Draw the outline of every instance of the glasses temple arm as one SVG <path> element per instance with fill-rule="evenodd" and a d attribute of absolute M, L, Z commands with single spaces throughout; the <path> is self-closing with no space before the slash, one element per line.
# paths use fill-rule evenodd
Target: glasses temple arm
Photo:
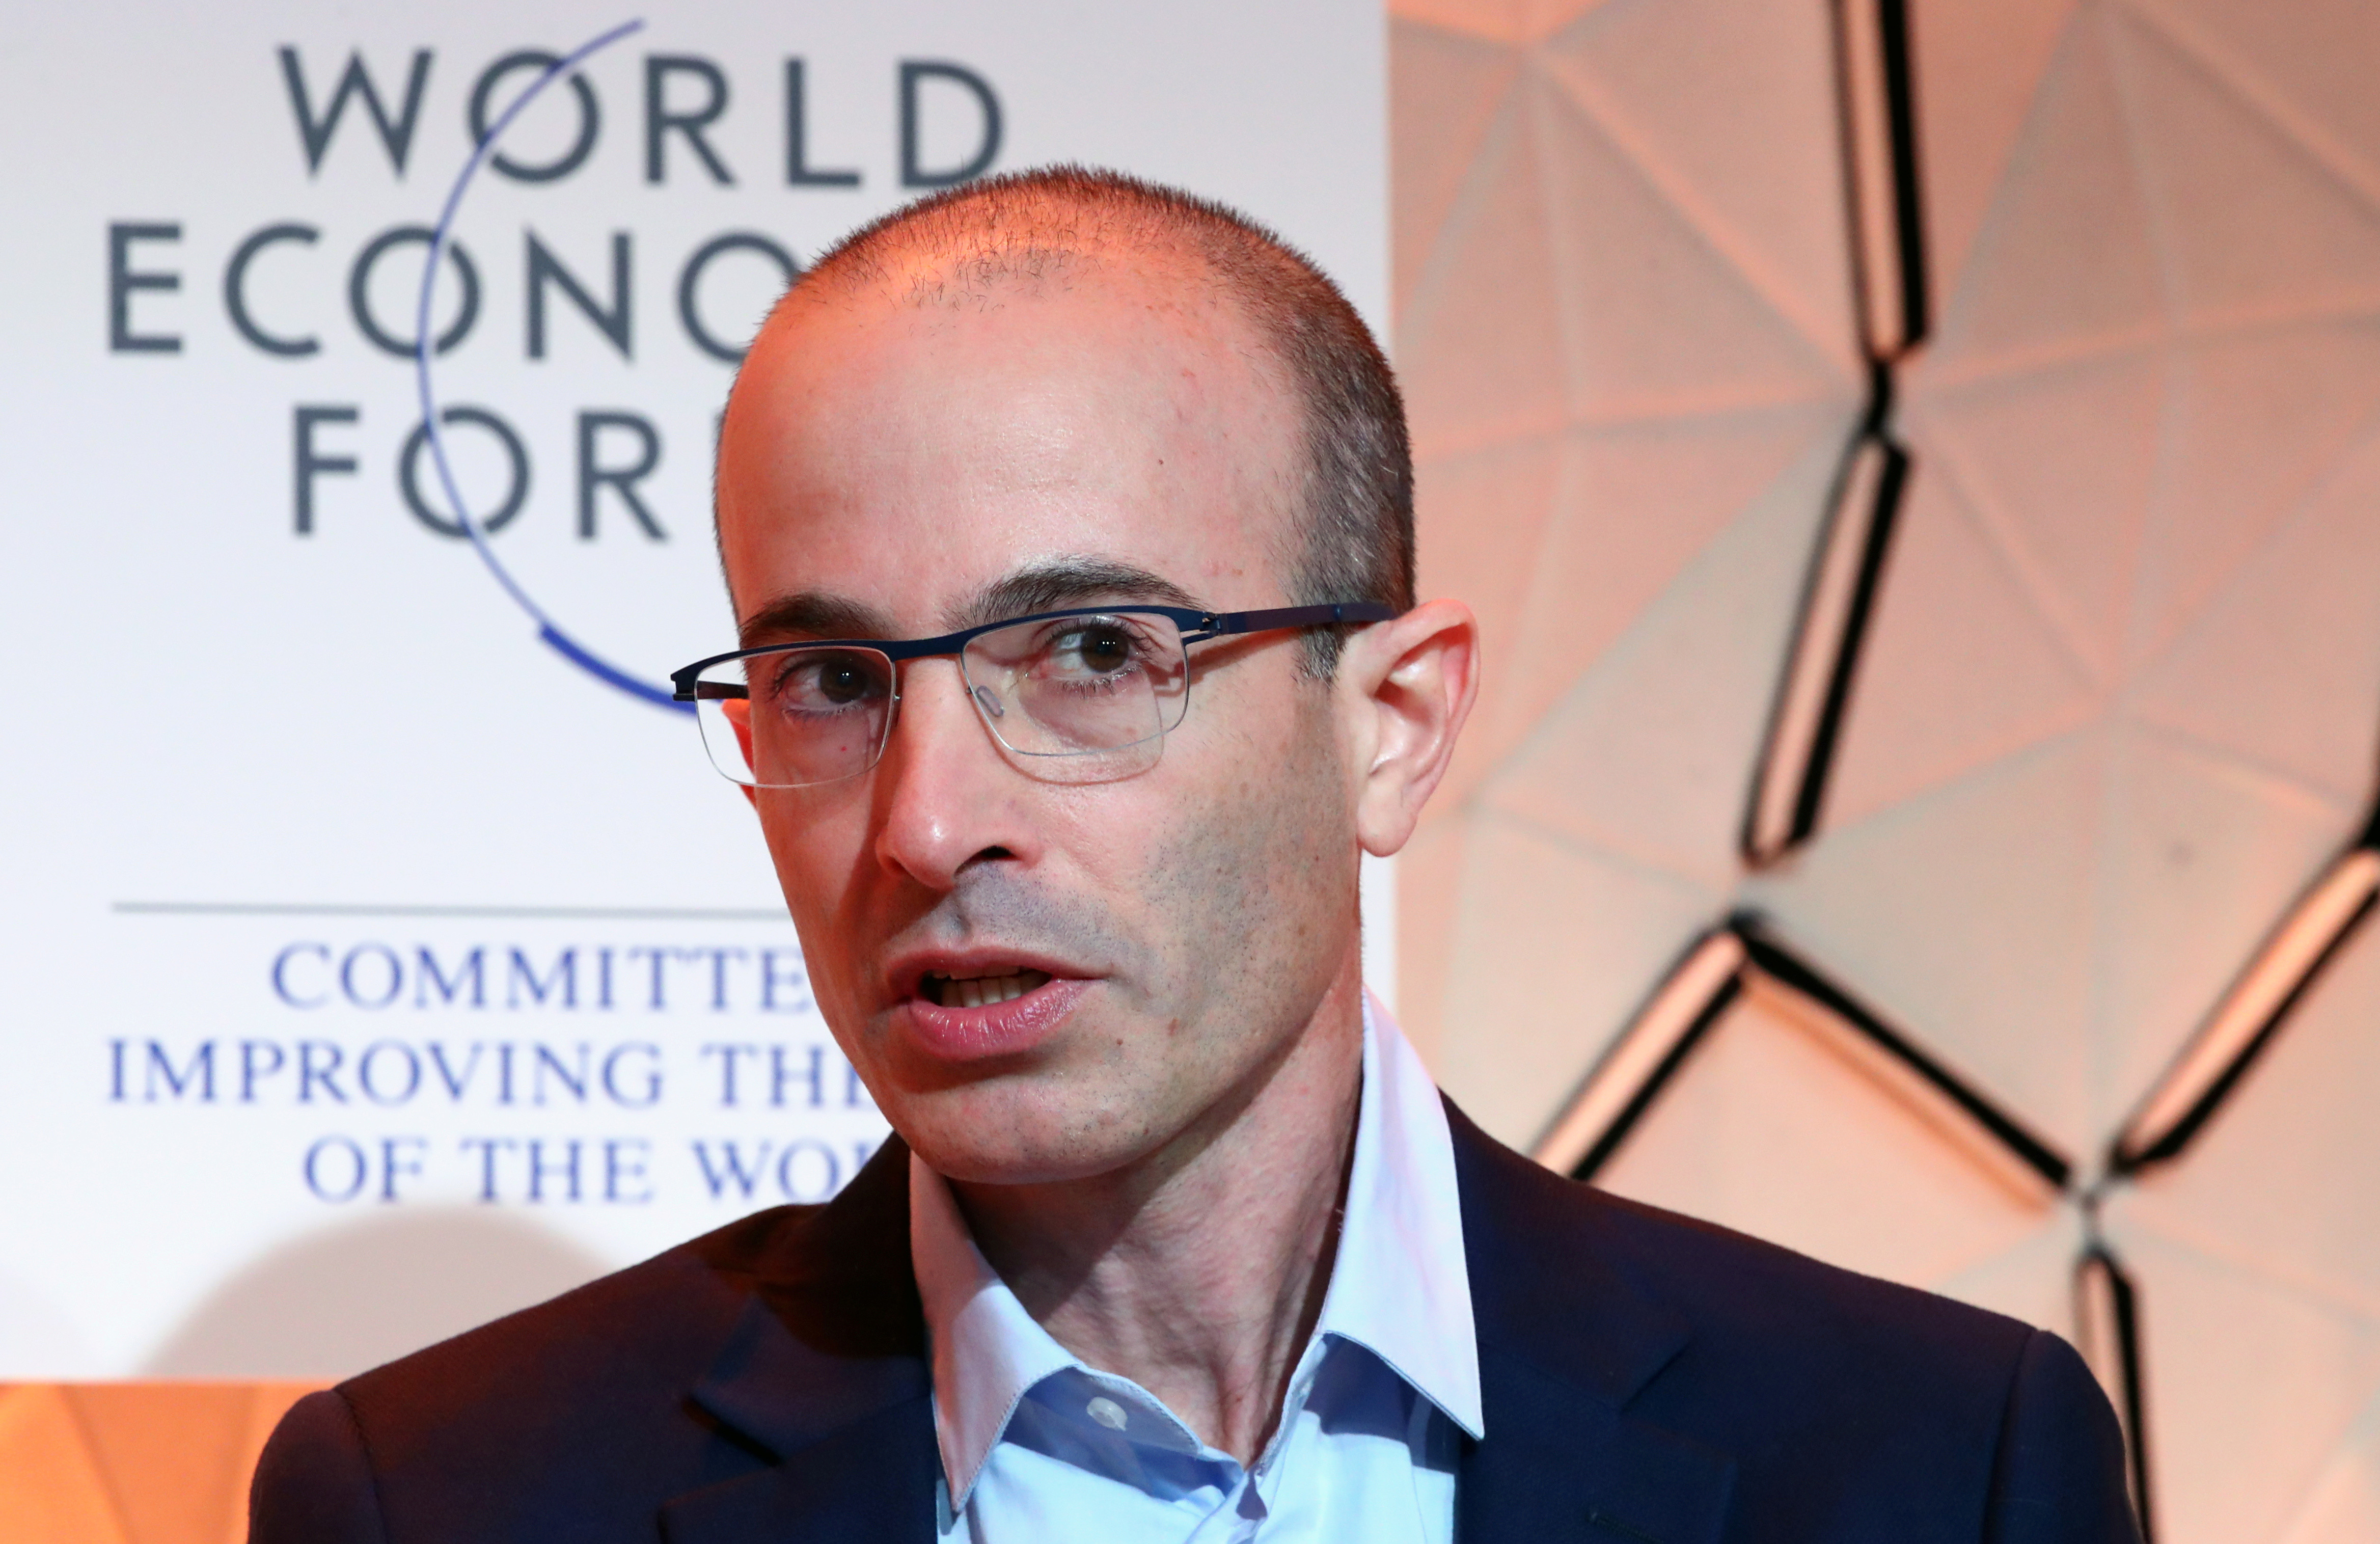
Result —
<path fill-rule="evenodd" d="M 1378 602 L 1343 602 L 1208 614 L 1203 617 L 1196 636 L 1204 638 L 1283 628 L 1386 621 L 1398 614 L 1393 608 Z"/>

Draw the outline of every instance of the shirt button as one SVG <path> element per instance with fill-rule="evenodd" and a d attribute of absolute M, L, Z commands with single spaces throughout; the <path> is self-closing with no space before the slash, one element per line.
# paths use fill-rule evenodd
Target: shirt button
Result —
<path fill-rule="evenodd" d="M 1126 1414 L 1117 1403 L 1104 1396 L 1097 1396 L 1088 1401 L 1087 1412 L 1093 1420 L 1113 1430 L 1123 1431 L 1128 1423 Z"/>

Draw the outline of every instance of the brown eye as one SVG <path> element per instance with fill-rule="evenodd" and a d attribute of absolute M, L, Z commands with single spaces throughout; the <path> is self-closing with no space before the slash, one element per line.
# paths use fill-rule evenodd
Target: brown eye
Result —
<path fill-rule="evenodd" d="M 819 668 L 816 689 L 820 697 L 832 704 L 842 705 L 859 699 L 868 693 L 870 683 L 863 672 L 847 661 L 823 664 Z"/>
<path fill-rule="evenodd" d="M 770 696 L 782 711 L 802 713 L 830 712 L 879 699 L 889 694 L 883 665 L 868 657 L 848 653 L 796 651 L 786 655 L 775 673 Z"/>
<path fill-rule="evenodd" d="M 1121 627 L 1108 626 L 1087 628 L 1076 636 L 1074 650 L 1081 668 L 1089 673 L 1106 675 L 1126 668 L 1133 661 L 1133 640 Z"/>

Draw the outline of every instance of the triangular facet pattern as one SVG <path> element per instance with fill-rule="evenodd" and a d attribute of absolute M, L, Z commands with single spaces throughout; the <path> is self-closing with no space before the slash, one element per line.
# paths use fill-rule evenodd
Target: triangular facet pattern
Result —
<path fill-rule="evenodd" d="M 2007 570 L 2021 575 L 2039 614 L 2099 683 L 2113 680 L 2123 659 L 2139 552 L 2154 482 L 2167 387 L 2165 363 L 2158 354 L 2127 353 L 1930 394 L 1912 411 L 1912 435 L 1928 467 L 1953 475 Z"/>
<path fill-rule="evenodd" d="M 2156 222 L 2180 314 L 2200 323 L 2350 306 L 2366 310 L 2380 299 L 2380 206 L 2343 180 L 2271 117 L 2245 101 L 2205 64 L 2181 52 L 2154 25 L 2127 20 L 2112 24 L 2122 43 L 2127 85 L 2135 106 L 2142 163 L 2150 170 Z"/>
<path fill-rule="evenodd" d="M 1828 419 L 1803 426 L 1804 450 L 1633 622 L 1629 630 L 1533 727 L 1480 796 L 1483 804 L 1631 861 L 1724 890 L 1736 877 L 1731 847 L 1742 815 L 1745 774 L 1775 684 L 1775 660 L 1791 624 L 1791 593 L 1762 579 L 1793 568 L 1808 551 L 1826 481 L 1831 476 L 1840 425 Z"/>
<path fill-rule="evenodd" d="M 2111 1228 L 2140 1287 L 2148 1358 L 2148 1423 L 2157 1459 L 2153 1476 L 2162 1540 L 2176 1544 L 2213 1544 L 2278 1537 L 2324 1478 L 2332 1455 L 2355 1429 L 2357 1416 L 2380 1391 L 2380 1319 L 2310 1294 L 2241 1258 L 2209 1253 L 2117 1222 Z"/>
<path fill-rule="evenodd" d="M 2369 819 L 2380 775 L 2380 103 L 2367 80 L 2380 22 L 2356 0 L 2012 0 L 1994 7 L 1912 0 L 1917 164 L 1933 333 L 1886 370 L 1892 395 L 1879 429 L 1911 458 L 1864 629 L 1803 639 L 1807 670 L 1858 644 L 1815 833 L 1780 860 L 1749 872 L 1734 841 L 1828 500 L 1859 398 L 1848 297 L 1852 218 L 1829 94 L 1842 88 L 1817 21 L 1867 11 L 1816 0 L 1612 0 L 1548 30 L 1518 8 L 1471 30 L 1514 45 L 1519 66 L 1405 322 L 1424 465 L 1423 544 L 1462 543 L 1435 571 L 1474 575 L 1489 614 L 1487 700 L 1426 852 L 1435 895 L 1407 920 L 1453 930 L 1428 957 L 1441 1075 L 1509 1140 L 1531 1139 L 1691 942 L 1736 906 L 2068 1156 L 2093 1185 L 2112 1135 L 2168 1069 L 2287 911 Z M 2366 1538 L 2380 1521 L 2380 1194 L 2368 1184 L 2380 921 L 2364 924 L 2183 1157 L 2104 1199 L 1999 1230 L 1887 1100 L 1798 1033 L 1736 1007 L 1603 1172 L 1616 1188 L 2071 1331 L 2075 1258 L 2096 1224 L 2141 1290 L 2160 1544 Z M 1537 224 L 1505 217 L 1508 320 L 1443 325 L 1438 274 L 1489 193 Z M 1502 505 L 1466 459 L 1489 442 L 1531 447 Z M 1762 417 L 1806 407 L 1817 425 L 1798 454 L 1755 448 Z M 1430 351 L 1465 351 L 1460 373 L 1439 394 Z"/>
<path fill-rule="evenodd" d="M 2357 1417 L 2313 1484 L 2307 1489 L 2279 1537 L 2279 1544 L 2360 1544 L 2380 1536 L 2380 1397 L 2376 1399 Z"/>
<path fill-rule="evenodd" d="M 2368 321 L 2280 326 L 2185 342 L 2173 351 L 2167 379 L 2170 388 L 2157 513 L 2145 533 L 2131 643 L 2135 660 L 2163 652 L 2273 528 L 2339 472 L 2341 458 L 2371 432 L 2380 412 L 2380 330 Z"/>
<path fill-rule="evenodd" d="M 1512 737 L 1542 717 L 1716 539 L 1811 453 L 1814 440 L 1831 441 L 1840 435 L 1839 415 L 1803 410 L 1572 432 L 1565 440 L 1555 501 L 1530 574 L 1530 590 L 1515 632 L 1515 653 L 1506 663 L 1499 737 Z M 1794 483 L 1805 509 L 1813 488 L 1806 473 Z"/>
<path fill-rule="evenodd" d="M 2247 1262 L 2279 1283 L 2380 1320 L 2380 1233 L 2366 1225 L 2370 1176 L 2380 1172 L 2380 1125 L 2370 1115 L 2380 1098 L 2380 1038 L 2374 1035 L 2368 1005 L 2380 998 L 2380 927 L 2366 927 L 2347 945 L 2313 988 L 2301 1019 L 2252 1069 L 2238 1099 L 2218 1114 L 2188 1162 L 2143 1185 L 2127 1201 L 2124 1215 L 2135 1225 L 2212 1255 Z"/>
<path fill-rule="evenodd" d="M 1467 821 L 1462 895 L 1437 1073 L 1447 1092 L 1481 1124 L 1527 1143 L 1585 1072 L 1719 897 L 1664 873 L 1621 862 L 1509 818 L 1482 813 Z"/>
<path fill-rule="evenodd" d="M 2103 699 L 2089 673 L 1958 493 L 1947 470 L 1923 461 L 1903 505 L 1871 636 L 1861 657 L 1847 737 L 1838 759 L 1827 810 L 1830 825 L 1851 828 L 1900 803 L 2090 722 Z"/>
<path fill-rule="evenodd" d="M 1547 224 L 1562 276 L 1554 312 L 1564 341 L 1571 411 L 1590 420 L 1621 422 L 1847 395 L 1852 385 L 1833 359 L 1771 307 L 1747 276 L 1682 213 L 1572 93 L 1547 85 L 1533 91 L 1531 105 L 1545 140 Z"/>
<path fill-rule="evenodd" d="M 1915 95 L 1923 104 L 1925 247 L 1934 310 L 1963 285 L 1963 271 L 2060 41 L 2077 15 L 2077 0 L 1997 0 L 1985 6 L 1967 0 L 1911 0 Z"/>
<path fill-rule="evenodd" d="M 2263 0 L 2138 0 L 2131 9 L 2222 75 L 2240 93 L 2263 104 L 2312 151 L 2362 188 L 2380 187 L 2380 97 L 2372 91 L 2370 61 L 2380 56 L 2380 10 L 2355 2 L 2277 5 Z"/>
<path fill-rule="evenodd" d="M 1784 6 L 1768 0 L 1675 0 L 1609 7 L 1548 43 L 1547 67 L 1671 203 L 1803 338 L 1848 377 L 1856 369 L 1848 233 L 1839 222 L 1811 222 L 1804 212 L 1840 195 L 1840 153 L 1826 136 L 1745 132 L 1748 125 L 1827 122 L 1836 110 L 1831 30 L 1823 6 Z M 1699 83 L 1695 93 L 1676 90 L 1684 78 Z"/>
<path fill-rule="evenodd" d="M 1424 278 L 1408 307 L 1397 347 L 1418 455 L 1425 458 L 1551 431 L 1563 421 L 1563 358 L 1558 338 L 1545 321 L 1558 307 L 1558 285 L 1546 231 L 1541 157 L 1530 115 L 1514 107 L 1500 114 L 1488 133 L 1475 179 L 1441 237 Z"/>
<path fill-rule="evenodd" d="M 1400 20 L 1391 22 L 1391 157 L 1399 183 L 1393 219 L 1394 301 L 1401 313 L 1410 309 L 1414 291 L 1422 281 L 1453 209 L 1478 169 L 1479 151 L 1519 71 L 1517 50 L 1475 35 Z"/>
<path fill-rule="evenodd" d="M 2103 923 L 2095 1016 L 2104 1028 L 2099 1052 L 2101 1127 L 2109 1130 L 2159 1077 L 2275 924 L 2335 850 L 2346 812 L 2286 779 L 2174 736 L 2143 725 L 2118 732 L 2101 870 Z"/>
<path fill-rule="evenodd" d="M 1490 772 L 1525 727 L 1503 709 L 1522 676 L 1511 664 L 1517 657 L 1534 568 L 1509 561 L 1512 549 L 1533 550 L 1541 544 L 1562 473 L 1559 436 L 1527 439 L 1427 461 L 1417 469 L 1417 491 L 1442 538 L 1423 547 L 1419 577 L 1423 593 L 1463 596 L 1472 606 L 1480 625 L 1483 682 L 1475 715 L 1477 733 L 1465 736 L 1439 797 L 1456 804 Z"/>
<path fill-rule="evenodd" d="M 2077 732 L 1994 762 L 1987 774 L 1963 779 L 1839 832 L 1796 857 L 1790 870 L 1747 886 L 1808 954 L 2036 1129 L 2078 1154 L 2095 1146 L 2090 1015 L 2096 883 L 2088 862 L 2100 829 L 2107 753 L 2103 733 Z"/>
<path fill-rule="evenodd" d="M 2310 787 L 2359 806 L 2367 797 L 2380 753 L 2380 608 L 2374 604 L 2380 550 L 2380 433 L 2365 436 L 2294 514 L 2247 554 L 2208 605 L 2165 653 L 2139 670 L 2136 701 L 2143 716 L 2301 780 Z"/>
<path fill-rule="evenodd" d="M 1960 280 L 1960 287 L 1946 298 L 1936 354 L 1961 363 L 2064 357 L 2133 342 L 2155 333 L 2166 310 L 2148 208 L 2131 153 L 2131 136 L 2097 6 L 2065 29 Z"/>

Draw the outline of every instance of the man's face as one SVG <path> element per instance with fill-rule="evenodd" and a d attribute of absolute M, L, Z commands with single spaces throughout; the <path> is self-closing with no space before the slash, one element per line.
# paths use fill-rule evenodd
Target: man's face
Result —
<path fill-rule="evenodd" d="M 1356 846 L 1334 688 L 1302 676 L 1297 635 L 1281 632 L 1194 646 L 1189 711 L 1152 768 L 1095 783 L 1004 753 L 969 701 L 954 659 L 911 661 L 883 759 L 870 773 L 816 787 L 759 790 L 755 801 L 828 1020 L 890 1119 L 930 1164 L 962 1181 L 1031 1183 L 1101 1174 L 1209 1129 L 1257 1089 L 1354 960 Z M 1005 282 L 965 304 L 917 307 L 868 293 L 796 304 L 759 340 L 722 433 L 719 494 L 724 557 L 747 645 L 817 636 L 924 637 L 1027 611 L 1141 601 L 1229 611 L 1281 605 L 1301 426 L 1297 409 L 1248 325 L 1200 283 L 1118 262 L 1055 282 Z"/>

